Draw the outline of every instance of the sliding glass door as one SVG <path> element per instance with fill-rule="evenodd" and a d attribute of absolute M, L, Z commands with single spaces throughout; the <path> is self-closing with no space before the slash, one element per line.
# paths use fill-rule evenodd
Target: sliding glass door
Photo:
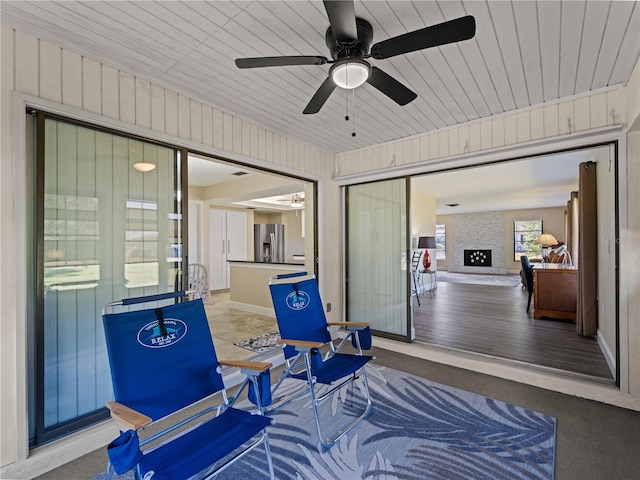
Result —
<path fill-rule="evenodd" d="M 411 324 L 409 274 L 407 266 L 408 247 L 408 206 L 409 184 L 407 179 L 403 178 L 347 187 L 346 195 L 347 207 L 347 320 L 370 322 L 373 330 L 380 335 L 407 341 L 411 341 Z"/>
<path fill-rule="evenodd" d="M 101 309 L 108 301 L 174 290 L 183 255 L 182 217 L 180 172 L 181 152 L 175 149 L 108 132 L 37 113 L 37 139 L 36 264 L 35 365 L 35 410 L 32 415 L 32 441 L 37 445 L 89 424 L 104 416 L 104 404 L 112 398 L 110 377 L 101 321 Z"/>

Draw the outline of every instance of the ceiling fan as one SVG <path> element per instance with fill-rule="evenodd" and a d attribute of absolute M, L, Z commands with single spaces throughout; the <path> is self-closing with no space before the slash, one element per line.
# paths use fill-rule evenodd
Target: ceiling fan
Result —
<path fill-rule="evenodd" d="M 363 19 L 355 16 L 354 1 L 332 1 L 324 0 L 324 4 L 330 25 L 325 34 L 325 41 L 333 60 L 329 60 L 322 56 L 291 56 L 240 58 L 235 60 L 236 66 L 241 69 L 280 66 L 333 64 L 329 71 L 329 75 L 316 92 L 304 110 L 303 114 L 313 114 L 318 112 L 337 86 L 347 89 L 353 89 L 367 82 L 400 105 L 406 105 L 417 97 L 416 93 L 380 69 L 370 64 L 366 59 L 372 58 L 378 60 L 385 59 L 423 49 L 470 39 L 475 35 L 476 26 L 474 17 L 469 15 L 387 39 L 375 44 L 369 49 L 373 36 L 373 29 L 370 23 Z"/>
<path fill-rule="evenodd" d="M 291 198 L 284 198 L 276 200 L 280 203 L 288 204 L 290 207 L 295 208 L 300 208 L 304 207 L 304 205 L 305 199 L 303 195 L 296 193 L 291 196 Z"/>

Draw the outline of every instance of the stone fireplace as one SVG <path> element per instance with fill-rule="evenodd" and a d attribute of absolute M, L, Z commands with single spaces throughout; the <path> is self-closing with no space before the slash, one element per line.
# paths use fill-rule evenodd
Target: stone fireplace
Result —
<path fill-rule="evenodd" d="M 505 262 L 505 225 L 504 212 L 483 212 L 452 215 L 451 233 L 447 240 L 451 239 L 453 247 L 453 257 L 447 269 L 451 272 L 487 274 L 508 274 Z"/>

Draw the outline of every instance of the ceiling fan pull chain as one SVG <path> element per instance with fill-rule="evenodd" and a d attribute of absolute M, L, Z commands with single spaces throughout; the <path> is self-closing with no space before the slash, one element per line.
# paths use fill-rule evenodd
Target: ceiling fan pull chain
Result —
<path fill-rule="evenodd" d="M 348 90 L 345 89 L 345 121 L 349 121 L 350 118 L 348 112 Z"/>
<path fill-rule="evenodd" d="M 352 89 L 352 137 L 356 137 L 355 126 L 355 99 L 355 89 Z"/>

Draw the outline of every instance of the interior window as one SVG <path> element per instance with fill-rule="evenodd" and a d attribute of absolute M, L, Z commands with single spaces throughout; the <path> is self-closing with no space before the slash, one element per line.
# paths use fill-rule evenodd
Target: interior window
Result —
<path fill-rule="evenodd" d="M 435 235 L 436 245 L 436 260 L 446 260 L 446 229 L 444 224 L 436 225 Z"/>
<path fill-rule="evenodd" d="M 535 220 L 514 220 L 514 261 L 520 262 L 520 257 L 524 255 L 531 259 L 542 260 L 542 245 L 534 243 L 542 231 L 542 219 Z"/>

